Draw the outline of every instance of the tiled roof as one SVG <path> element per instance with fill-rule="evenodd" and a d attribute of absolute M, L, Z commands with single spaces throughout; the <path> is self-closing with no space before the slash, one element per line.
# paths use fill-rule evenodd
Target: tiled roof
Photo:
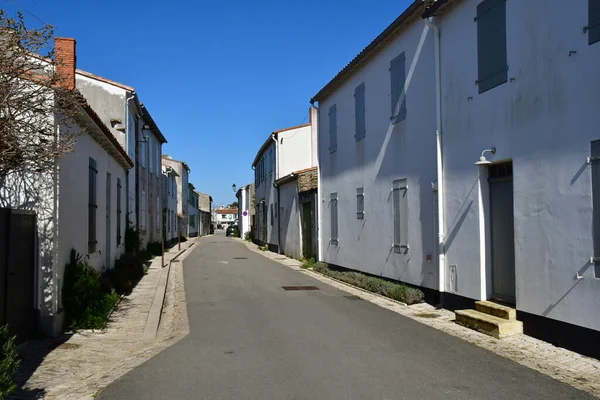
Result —
<path fill-rule="evenodd" d="M 217 209 L 216 212 L 218 214 L 236 214 L 238 213 L 238 209 Z"/>
<path fill-rule="evenodd" d="M 332 79 L 309 101 L 312 103 L 323 100 L 327 95 L 350 77 L 354 71 L 360 68 L 361 64 L 365 62 L 383 48 L 387 42 L 398 34 L 403 26 L 413 17 L 418 15 L 426 9 L 428 2 L 421 0 L 414 0 L 412 4 L 378 36 L 366 47 Z"/>

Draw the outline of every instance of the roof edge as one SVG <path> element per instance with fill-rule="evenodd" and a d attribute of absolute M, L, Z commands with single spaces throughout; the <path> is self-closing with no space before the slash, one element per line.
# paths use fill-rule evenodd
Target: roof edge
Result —
<path fill-rule="evenodd" d="M 80 69 L 76 69 L 76 74 L 79 74 L 87 77 L 93 79 L 106 83 L 113 85 L 128 91 L 135 92 L 135 90 L 133 87 L 126 85 L 120 83 L 94 74 Z"/>

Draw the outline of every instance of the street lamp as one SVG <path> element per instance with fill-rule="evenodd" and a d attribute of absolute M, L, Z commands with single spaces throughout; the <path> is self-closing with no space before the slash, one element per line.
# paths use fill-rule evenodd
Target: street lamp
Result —
<path fill-rule="evenodd" d="M 234 193 L 237 192 L 237 187 L 235 183 L 232 185 L 232 189 Z"/>

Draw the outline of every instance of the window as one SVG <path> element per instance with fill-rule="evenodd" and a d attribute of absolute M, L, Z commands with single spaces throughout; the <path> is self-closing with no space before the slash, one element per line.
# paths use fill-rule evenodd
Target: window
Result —
<path fill-rule="evenodd" d="M 486 0 L 478 4 L 477 9 L 477 16 L 475 19 L 477 23 L 478 70 L 478 78 L 477 83 L 480 94 L 485 92 L 506 82 L 508 69 L 507 60 L 506 25 L 506 0 Z"/>
<path fill-rule="evenodd" d="M 361 187 L 356 189 L 357 207 L 357 219 L 364 219 L 364 213 L 365 215 L 364 208 L 364 189 L 365 188 Z"/>
<path fill-rule="evenodd" d="M 146 168 L 146 143 L 145 141 L 141 141 L 140 144 L 140 158 L 142 167 Z M 143 131 L 142 134 L 143 136 Z"/>
<path fill-rule="evenodd" d="M 592 207 L 593 245 L 593 253 L 595 268 L 595 274 L 596 278 L 600 278 L 600 140 L 591 142 L 591 159 L 590 157 L 592 173 Z"/>
<path fill-rule="evenodd" d="M 141 211 L 140 226 L 141 228 L 145 228 L 146 220 L 146 195 L 145 191 L 142 191 L 141 198 Z"/>
<path fill-rule="evenodd" d="M 272 202 L 270 209 L 270 223 L 272 227 L 274 224 L 274 205 Z"/>
<path fill-rule="evenodd" d="M 355 98 L 355 137 L 356 141 L 364 139 L 366 135 L 365 108 L 365 84 L 361 83 L 360 85 L 355 88 L 354 96 Z"/>
<path fill-rule="evenodd" d="M 96 160 L 89 158 L 89 189 L 88 212 L 88 254 L 96 252 L 97 243 L 96 232 L 96 228 L 97 200 L 97 173 L 98 173 Z"/>
<path fill-rule="evenodd" d="M 159 176 L 160 176 L 161 164 L 160 149 L 160 145 L 158 144 L 156 144 L 155 148 L 156 152 L 155 156 L 156 162 L 156 175 Z"/>
<path fill-rule="evenodd" d="M 154 159 L 153 155 L 154 153 L 151 139 L 148 136 L 148 154 L 149 158 L 148 162 L 149 172 L 151 175 L 153 172 Z"/>
<path fill-rule="evenodd" d="M 278 218 L 278 204 L 279 203 L 275 202 L 274 211 L 275 218 Z"/>
<path fill-rule="evenodd" d="M 394 124 L 403 120 L 406 118 L 406 99 L 405 84 L 406 80 L 405 69 L 405 53 L 403 52 L 399 55 L 391 60 L 390 64 L 391 104 L 391 123 Z"/>
<path fill-rule="evenodd" d="M 588 0 L 588 26 L 584 28 L 584 32 L 587 31 L 588 35 L 588 39 L 589 45 L 593 44 L 600 41 L 600 0 Z"/>
<path fill-rule="evenodd" d="M 117 240 L 117 245 L 118 247 L 121 243 L 121 222 L 122 218 L 121 213 L 122 215 L 121 200 L 121 191 L 122 189 L 121 182 L 120 178 L 117 178 Z"/>
<path fill-rule="evenodd" d="M 331 154 L 337 151 L 337 110 L 336 105 L 332 105 L 329 109 L 329 114 L 328 112 L 329 120 L 329 129 L 330 141 L 329 150 Z"/>
<path fill-rule="evenodd" d="M 393 195 L 392 197 L 393 203 L 394 240 L 393 241 L 394 252 L 400 253 L 403 249 L 405 253 L 408 248 L 408 209 L 407 186 L 407 179 L 394 180 L 392 189 Z"/>
<path fill-rule="evenodd" d="M 338 202 L 337 193 L 333 193 L 330 195 L 330 199 L 331 227 L 330 225 L 331 232 L 330 243 L 338 245 Z"/>
<path fill-rule="evenodd" d="M 160 230 L 160 198 L 158 197 L 156 197 L 156 208 L 155 212 L 156 222 L 156 230 Z"/>

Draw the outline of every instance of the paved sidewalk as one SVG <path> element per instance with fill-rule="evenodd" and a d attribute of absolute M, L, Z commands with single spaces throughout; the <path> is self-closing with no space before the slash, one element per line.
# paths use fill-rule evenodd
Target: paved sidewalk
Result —
<path fill-rule="evenodd" d="M 174 319 L 180 321 L 182 317 L 176 317 L 170 314 L 176 312 L 173 302 L 169 307 L 165 306 L 163 312 L 166 327 L 161 323 L 157 338 L 144 340 L 143 336 L 151 306 L 159 285 L 159 279 L 164 270 L 161 266 L 161 257 L 155 257 L 152 261 L 147 273 L 129 296 L 124 296 L 112 315 L 107 328 L 102 331 L 82 331 L 59 338 L 31 341 L 25 344 L 21 352 L 23 357 L 22 365 L 17 375 L 17 381 L 24 386 L 11 398 L 18 399 L 92 399 L 101 389 L 183 337 L 189 330 L 184 323 L 173 324 Z M 181 244 L 181 251 L 176 245 L 164 254 L 167 267 L 176 256 L 180 260 L 189 254 L 195 247 L 195 238 Z M 168 291 L 174 287 L 173 284 L 182 280 L 181 262 L 172 262 L 169 277 L 173 277 L 174 283 L 168 282 Z M 176 296 L 168 292 L 167 298 Z M 185 292 L 182 299 L 185 305 Z"/>
<path fill-rule="evenodd" d="M 438 310 L 426 303 L 409 306 L 349 285 L 322 275 L 311 270 L 301 269 L 301 262 L 276 253 L 259 250 L 255 244 L 243 241 L 249 249 L 262 255 L 314 278 L 392 311 L 459 338 L 556 379 L 600 398 L 600 360 L 593 359 L 523 334 L 499 340 L 454 323 L 454 312 L 442 309 Z"/>

